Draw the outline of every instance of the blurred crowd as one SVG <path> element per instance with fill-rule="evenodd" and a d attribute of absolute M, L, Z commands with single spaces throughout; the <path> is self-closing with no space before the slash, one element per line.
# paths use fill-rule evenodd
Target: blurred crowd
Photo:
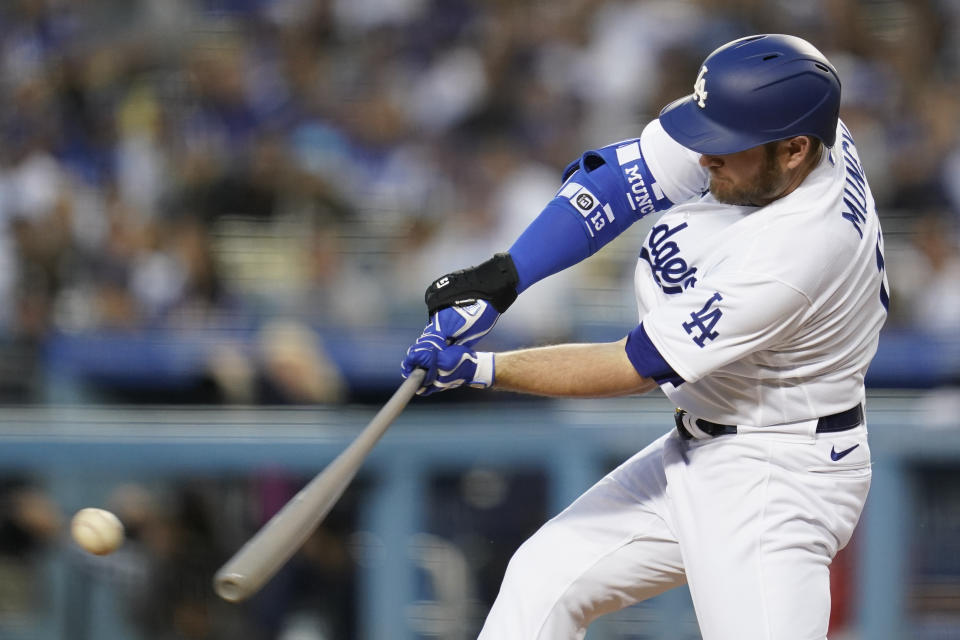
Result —
<path fill-rule="evenodd" d="M 960 319 L 960 259 L 957 248 L 960 200 L 960 4 L 946 0 L 647 0 L 62 0 L 11 0 L 0 5 L 0 333 L 6 362 L 34 363 L 50 335 L 100 331 L 189 330 L 257 325 L 272 318 L 293 318 L 309 327 L 418 326 L 423 322 L 422 289 L 435 275 L 482 261 L 508 245 L 558 187 L 560 169 L 583 150 L 636 135 L 666 102 L 689 92 L 698 64 L 712 49 L 735 37 L 758 32 L 788 32 L 811 39 L 837 66 L 844 84 L 843 116 L 855 134 L 886 226 L 893 302 L 891 326 L 951 331 Z M 583 275 L 539 283 L 506 318 L 539 339 L 575 335 L 578 314 L 568 312 Z M 631 265 L 598 262 L 588 281 L 618 287 Z"/>

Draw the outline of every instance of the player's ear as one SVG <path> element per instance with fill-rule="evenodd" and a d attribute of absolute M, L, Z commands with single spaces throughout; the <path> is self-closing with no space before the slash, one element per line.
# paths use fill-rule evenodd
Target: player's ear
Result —
<path fill-rule="evenodd" d="M 815 151 L 812 137 L 804 135 L 789 138 L 783 141 L 788 154 L 787 159 L 787 169 L 794 169 L 806 162 Z"/>

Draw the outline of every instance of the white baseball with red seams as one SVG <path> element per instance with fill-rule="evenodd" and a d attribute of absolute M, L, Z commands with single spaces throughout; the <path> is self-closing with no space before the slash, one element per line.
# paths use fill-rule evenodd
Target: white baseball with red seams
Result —
<path fill-rule="evenodd" d="M 88 552 L 97 555 L 107 555 L 117 550 L 123 543 L 125 536 L 123 525 L 117 516 L 111 512 L 100 508 L 85 508 L 78 511 L 71 520 L 71 534 L 75 542 L 82 548 Z"/>

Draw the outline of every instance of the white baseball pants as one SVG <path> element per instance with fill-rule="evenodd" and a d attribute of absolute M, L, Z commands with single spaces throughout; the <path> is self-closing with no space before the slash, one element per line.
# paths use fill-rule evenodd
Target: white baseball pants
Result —
<path fill-rule="evenodd" d="M 745 433 L 685 441 L 674 431 L 664 435 L 602 479 L 522 545 L 511 560 L 497 598 L 480 633 L 480 640 L 552 640 L 583 639 L 588 625 L 599 616 L 627 607 L 687 582 L 704 640 L 825 640 L 830 606 L 828 566 L 838 550 L 847 544 L 860 515 L 870 485 L 870 457 L 865 424 L 842 433 L 807 435 Z"/>

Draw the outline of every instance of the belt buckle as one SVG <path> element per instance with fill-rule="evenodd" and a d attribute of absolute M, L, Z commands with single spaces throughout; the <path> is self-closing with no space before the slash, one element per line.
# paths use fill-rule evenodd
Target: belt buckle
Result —
<path fill-rule="evenodd" d="M 675 411 L 674 417 L 677 430 L 682 439 L 689 440 L 694 437 L 686 427 L 683 419 L 687 414 L 687 412 L 681 408 L 677 408 Z"/>
<path fill-rule="evenodd" d="M 700 427 L 696 425 L 696 419 L 685 410 L 678 408 L 674 414 L 676 426 L 682 438 L 686 440 L 697 439 L 697 440 L 708 439 L 712 436 L 708 433 L 704 432 Z"/>

